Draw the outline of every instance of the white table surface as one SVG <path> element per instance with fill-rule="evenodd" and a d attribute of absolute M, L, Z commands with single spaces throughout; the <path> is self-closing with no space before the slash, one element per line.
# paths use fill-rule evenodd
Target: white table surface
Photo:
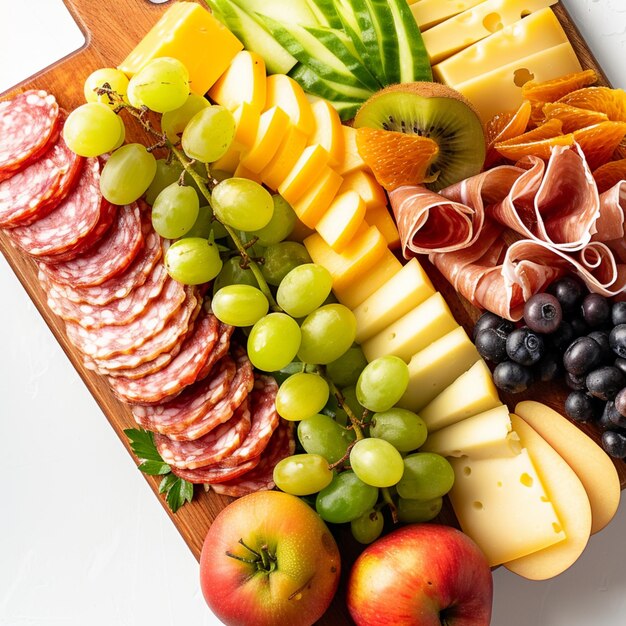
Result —
<path fill-rule="evenodd" d="M 0 626 L 203 626 L 220 623 L 208 610 L 199 591 L 197 563 L 91 397 L 5 261 L 0 257 L 0 544 Z M 495 572 L 494 626 L 622 626 L 626 621 L 626 504 L 622 504 L 616 518 L 606 530 L 591 539 L 586 552 L 570 570 L 549 582 L 531 583 L 501 569 Z M 0 0 L 0 91 L 67 52 L 64 47 L 80 44 L 55 6 L 60 0 Z M 563 0 L 614 85 L 626 89 L 626 3 L 622 0 Z"/>

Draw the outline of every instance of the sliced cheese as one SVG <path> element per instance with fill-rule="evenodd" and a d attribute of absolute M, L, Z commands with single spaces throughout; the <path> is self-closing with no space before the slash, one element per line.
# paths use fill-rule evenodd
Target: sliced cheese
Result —
<path fill-rule="evenodd" d="M 437 292 L 376 335 L 362 343 L 363 352 L 369 362 L 383 356 L 394 355 L 408 362 L 414 354 L 425 348 L 433 342 L 459 326 L 452 314 L 442 295 Z"/>
<path fill-rule="evenodd" d="M 485 0 L 421 0 L 411 3 L 410 7 L 416 22 L 422 32 L 435 25 L 483 2 Z"/>
<path fill-rule="evenodd" d="M 345 191 L 352 190 L 359 194 L 364 201 L 368 210 L 377 207 L 387 205 L 387 197 L 385 191 L 372 174 L 363 170 L 357 170 L 350 173 L 345 176 L 341 191 Z"/>
<path fill-rule="evenodd" d="M 563 43 L 529 56 L 517 62 L 506 65 L 498 69 L 462 83 L 453 85 L 455 89 L 461 93 L 473 104 L 482 120 L 485 124 L 497 113 L 516 110 L 522 102 L 522 86 L 530 80 L 540 82 L 552 79 L 563 75 L 580 71 L 581 65 L 570 43 Z"/>
<path fill-rule="evenodd" d="M 413 258 L 387 282 L 383 284 L 369 296 L 353 311 L 357 322 L 356 342 L 362 343 L 393 323 L 436 292 L 433 285 L 417 259 Z"/>
<path fill-rule="evenodd" d="M 451 85 L 461 83 L 554 46 L 568 42 L 568 38 L 561 24 L 551 8 L 546 7 L 508 26 L 479 42 L 455 54 L 433 67 L 433 73 L 437 80 Z"/>
<path fill-rule="evenodd" d="M 328 166 L 326 166 L 321 169 L 316 176 L 310 183 L 308 190 L 295 202 L 291 204 L 300 221 L 309 228 L 314 229 L 317 224 L 327 210 L 337 193 L 342 183 L 343 178 Z"/>
<path fill-rule="evenodd" d="M 336 251 L 341 251 L 352 239 L 363 222 L 366 210 L 365 204 L 359 195 L 353 191 L 349 191 L 337 195 L 324 215 L 317 224 L 316 229 L 326 242 Z"/>
<path fill-rule="evenodd" d="M 253 144 L 256 138 L 257 129 L 260 122 L 260 113 L 250 104 L 244 101 L 233 113 L 236 125 L 235 135 L 231 144 L 226 153 L 217 161 L 212 164 L 212 168 L 230 173 L 234 172 L 238 165 L 240 160 L 242 151 L 249 149 Z"/>
<path fill-rule="evenodd" d="M 305 149 L 307 142 L 307 135 L 295 126 L 290 126 L 279 147 L 276 153 L 270 162 L 260 173 L 260 177 L 264 183 L 272 190 L 276 190 L 281 182 L 282 182 L 293 168 Z"/>
<path fill-rule="evenodd" d="M 420 416 L 425 421 L 429 433 L 437 431 L 450 425 L 498 406 L 501 402 L 490 371 L 484 360 L 479 359 L 468 371 L 464 373 L 420 411 Z"/>
<path fill-rule="evenodd" d="M 520 453 L 521 449 L 519 436 L 513 429 L 508 407 L 503 404 L 493 409 L 471 417 L 430 434 L 420 450 L 436 453 L 446 457 L 455 457 L 468 456 L 475 459 L 482 458 L 513 456 Z"/>
<path fill-rule="evenodd" d="M 432 64 L 438 63 L 456 52 L 481 40 L 537 10 L 556 4 L 557 0 L 487 0 L 474 7 L 460 13 L 433 27 L 423 34 L 423 40 Z"/>
<path fill-rule="evenodd" d="M 388 248 L 393 249 L 400 247 L 401 242 L 398 230 L 394 220 L 391 215 L 387 206 L 379 206 L 368 209 L 366 213 L 365 220 L 368 225 L 373 225 L 377 227 L 383 235 L 387 242 Z"/>
<path fill-rule="evenodd" d="M 260 114 L 265 107 L 266 99 L 266 69 L 263 57 L 253 51 L 243 50 L 236 55 L 227 69 L 210 89 L 208 95 L 215 103 L 219 104 L 232 111 L 236 110 L 241 104 L 246 103 L 254 108 Z"/>
<path fill-rule="evenodd" d="M 348 126 L 342 125 L 342 129 L 344 142 L 344 151 L 343 156 L 340 162 L 335 168 L 338 173 L 345 177 L 349 173 L 361 170 L 369 171 L 369 167 L 365 163 L 358 150 L 356 139 L 357 134 L 355 129 Z"/>
<path fill-rule="evenodd" d="M 308 145 L 320 144 L 329 154 L 329 162 L 331 166 L 336 166 L 343 160 L 344 148 L 344 136 L 342 128 L 341 120 L 335 108 L 326 100 L 318 97 L 311 105 L 312 112 L 315 122 L 315 128 L 309 139 Z"/>
<path fill-rule="evenodd" d="M 259 184 L 263 184 L 258 173 L 252 171 L 247 168 L 240 162 L 233 174 L 234 177 L 246 178 L 253 181 Z"/>
<path fill-rule="evenodd" d="M 406 392 L 398 403 L 400 407 L 418 412 L 463 373 L 469 369 L 480 357 L 475 347 L 461 326 L 438 339 L 412 357 L 409 363 L 409 383 Z"/>
<path fill-rule="evenodd" d="M 242 153 L 241 164 L 247 169 L 253 172 L 259 173 L 268 165 L 276 153 L 283 139 L 287 133 L 290 127 L 289 115 L 279 107 L 273 107 L 261 114 L 254 143 L 250 148 Z"/>
<path fill-rule="evenodd" d="M 296 162 L 285 178 L 277 187 L 278 192 L 292 205 L 305 194 L 311 182 L 321 170 L 328 164 L 329 154 L 321 145 L 315 144 L 304 149 Z"/>
<path fill-rule="evenodd" d="M 514 430 L 518 433 L 523 446 L 527 449 L 544 487 L 547 496 L 553 504 L 566 536 L 565 540 L 525 556 L 503 563 L 506 568 L 526 578 L 533 580 L 544 580 L 560 574 L 573 564 L 582 553 L 588 542 L 591 529 L 591 507 L 584 487 L 576 474 L 557 452 L 535 431 L 517 415 L 511 415 Z"/>
<path fill-rule="evenodd" d="M 462 530 L 475 541 L 485 554 L 491 567 L 514 560 L 564 541 L 566 536 L 555 508 L 547 493 L 526 449 L 522 449 L 519 455 L 478 459 L 466 457 L 448 458 L 455 472 L 455 482 L 448 495 Z"/>
<path fill-rule="evenodd" d="M 375 266 L 368 271 L 367 280 L 361 281 L 346 285 L 340 288 L 334 287 L 334 292 L 338 301 L 352 310 L 354 310 L 370 296 L 393 278 L 397 274 L 402 270 L 402 263 L 397 259 L 393 253 L 387 251 L 377 262 Z"/>
<path fill-rule="evenodd" d="M 288 76 L 283 74 L 272 74 L 266 78 L 266 94 L 265 111 L 275 106 L 282 108 L 288 115 L 292 124 L 301 130 L 305 135 L 309 136 L 315 131 L 315 121 L 310 102 L 302 88 L 295 80 Z"/>

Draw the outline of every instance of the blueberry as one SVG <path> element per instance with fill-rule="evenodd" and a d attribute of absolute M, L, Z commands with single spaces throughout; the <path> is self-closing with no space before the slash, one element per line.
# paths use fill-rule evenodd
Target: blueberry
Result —
<path fill-rule="evenodd" d="M 588 325 L 593 328 L 597 328 L 609 324 L 611 317 L 611 305 L 608 299 L 600 294 L 591 293 L 584 297 L 581 307 L 583 318 Z"/>
<path fill-rule="evenodd" d="M 626 359 L 624 359 L 619 357 L 614 360 L 613 365 L 619 369 L 626 375 Z"/>
<path fill-rule="evenodd" d="M 570 321 L 574 334 L 574 336 L 579 337 L 585 335 L 589 332 L 589 328 L 585 320 L 581 317 L 573 317 Z"/>
<path fill-rule="evenodd" d="M 514 328 L 514 323 L 491 312 L 487 311 L 478 318 L 473 330 L 473 339 L 475 342 L 479 332 L 488 328 L 498 329 L 503 331 L 506 334 L 510 333 Z"/>
<path fill-rule="evenodd" d="M 528 366 L 533 365 L 539 361 L 545 353 L 545 345 L 541 336 L 526 327 L 522 327 L 511 332 L 507 338 L 506 343 L 506 350 L 510 359 L 522 365 Z"/>
<path fill-rule="evenodd" d="M 609 423 L 609 428 L 619 427 L 620 428 L 626 428 L 626 417 L 619 411 L 619 407 L 615 401 L 611 402 L 610 401 L 605 404 L 612 406 L 606 408 L 607 418 Z"/>
<path fill-rule="evenodd" d="M 587 391 L 586 382 L 586 375 L 576 375 L 566 372 L 565 377 L 565 382 L 568 387 L 573 390 L 580 390 Z"/>
<path fill-rule="evenodd" d="M 563 321 L 555 332 L 546 337 L 547 344 L 553 346 L 558 352 L 563 353 L 572 342 L 574 340 L 575 336 L 572 326 L 569 322 Z"/>
<path fill-rule="evenodd" d="M 609 333 L 606 331 L 602 331 L 596 330 L 588 334 L 588 337 L 592 338 L 600 345 L 602 354 L 601 358 L 603 363 L 609 363 L 614 360 L 614 354 L 611 348 L 609 338 Z"/>
<path fill-rule="evenodd" d="M 507 358 L 506 344 L 507 340 L 507 334 L 498 328 L 485 328 L 476 335 L 475 342 L 476 347 L 480 355 L 485 359 L 494 363 L 499 363 L 503 361 Z"/>
<path fill-rule="evenodd" d="M 576 391 L 572 391 L 566 398 L 564 406 L 566 414 L 572 419 L 576 421 L 583 422 L 589 421 L 595 417 L 597 412 L 595 403 L 593 398 L 581 390 Z"/>
<path fill-rule="evenodd" d="M 558 378 L 562 372 L 562 360 L 559 355 L 551 352 L 545 354 L 542 358 L 534 367 L 535 378 L 543 382 L 547 382 L 552 381 Z"/>
<path fill-rule="evenodd" d="M 612 307 L 611 312 L 611 321 L 614 326 L 621 324 L 626 323 L 626 302 L 615 302 Z"/>
<path fill-rule="evenodd" d="M 563 312 L 571 312 L 576 309 L 586 291 L 585 286 L 578 280 L 572 277 L 567 276 L 552 283 L 548 289 L 548 292 L 554 295 L 561 305 Z"/>
<path fill-rule="evenodd" d="M 622 358 L 626 358 L 626 324 L 619 324 L 612 329 L 609 335 L 610 346 L 615 354 Z"/>
<path fill-rule="evenodd" d="M 532 372 L 529 368 L 512 361 L 504 361 L 496 366 L 493 373 L 494 381 L 497 387 L 502 390 L 511 393 L 518 393 L 526 390 L 532 384 L 533 380 Z"/>
<path fill-rule="evenodd" d="M 626 417 L 626 387 L 618 392 L 614 400 L 615 406 L 621 415 Z"/>
<path fill-rule="evenodd" d="M 547 293 L 539 293 L 532 296 L 526 303 L 524 307 L 524 320 L 529 328 L 535 332 L 547 334 L 555 332 L 558 328 L 562 320 L 562 311 L 560 303 L 555 296 Z"/>
<path fill-rule="evenodd" d="M 603 433 L 601 441 L 603 449 L 612 457 L 622 459 L 626 457 L 626 436 L 622 433 L 608 430 Z"/>
<path fill-rule="evenodd" d="M 617 412 L 612 401 L 609 401 L 604 404 L 603 410 L 600 416 L 596 421 L 596 425 L 603 431 L 615 429 L 615 424 L 614 419 L 618 419 L 614 416 Z"/>
<path fill-rule="evenodd" d="M 602 350 L 600 346 L 594 339 L 585 336 L 575 339 L 566 350 L 563 357 L 563 364 L 566 371 L 576 376 L 581 376 L 596 368 L 602 362 Z"/>
<path fill-rule="evenodd" d="M 595 397 L 605 401 L 614 399 L 619 391 L 626 385 L 626 378 L 622 372 L 617 368 L 613 366 L 606 366 L 590 371 L 585 380 L 588 391 Z"/>

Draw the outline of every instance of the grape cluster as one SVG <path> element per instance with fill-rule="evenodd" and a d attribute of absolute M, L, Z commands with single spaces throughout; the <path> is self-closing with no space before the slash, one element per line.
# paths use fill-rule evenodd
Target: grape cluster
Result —
<path fill-rule="evenodd" d="M 500 389 L 512 393 L 524 391 L 535 381 L 550 381 L 562 378 L 571 390 L 565 402 L 565 412 L 571 418 L 579 422 L 595 421 L 603 431 L 602 444 L 606 452 L 615 458 L 626 458 L 626 302 L 612 302 L 604 296 L 589 292 L 581 282 L 571 277 L 565 277 L 550 285 L 548 292 L 534 295 L 527 302 L 524 308 L 523 326 L 517 327 L 511 322 L 490 313 L 483 314 L 477 322 L 474 331 L 474 340 L 481 356 L 494 364 L 494 382 Z"/>

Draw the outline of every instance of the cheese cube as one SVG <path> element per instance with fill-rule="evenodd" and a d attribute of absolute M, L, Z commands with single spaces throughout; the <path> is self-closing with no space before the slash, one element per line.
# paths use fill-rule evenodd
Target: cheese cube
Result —
<path fill-rule="evenodd" d="M 300 221 L 308 227 L 313 229 L 325 213 L 338 192 L 342 182 L 343 178 L 328 166 L 325 166 L 311 182 L 308 189 L 292 206 Z"/>
<path fill-rule="evenodd" d="M 369 296 L 353 311 L 357 322 L 357 328 L 356 341 L 361 344 L 393 323 L 435 293 L 433 285 L 417 259 L 413 258 L 387 282 Z"/>
<path fill-rule="evenodd" d="M 412 356 L 446 334 L 459 326 L 449 309 L 442 295 L 438 291 L 409 312 L 373 337 L 362 343 L 363 352 L 369 362 L 383 356 L 394 355 L 408 362 Z"/>
<path fill-rule="evenodd" d="M 335 108 L 326 99 L 316 98 L 311 106 L 313 116 L 315 120 L 315 128 L 308 141 L 308 145 L 320 144 L 329 154 L 329 163 L 332 167 L 337 165 L 343 160 L 344 146 L 344 138 L 342 127 L 341 120 Z"/>
<path fill-rule="evenodd" d="M 363 170 L 357 170 L 345 175 L 341 191 L 345 191 L 352 190 L 359 194 L 364 201 L 368 210 L 377 207 L 387 205 L 387 197 L 385 191 L 372 174 Z"/>
<path fill-rule="evenodd" d="M 288 115 L 292 124 L 302 131 L 305 135 L 309 136 L 315 131 L 315 120 L 310 103 L 307 98 L 305 93 L 300 85 L 289 76 L 282 74 L 272 74 L 266 78 L 266 94 L 265 111 L 275 106 L 279 107 L 285 111 Z"/>
<path fill-rule="evenodd" d="M 212 168 L 218 170 L 233 173 L 238 166 L 241 156 L 241 152 L 251 147 L 255 140 L 258 127 L 260 120 L 260 114 L 253 106 L 244 101 L 233 113 L 236 125 L 235 135 L 231 144 L 224 156 L 212 164 Z"/>
<path fill-rule="evenodd" d="M 190 91 L 203 96 L 228 67 L 237 53 L 243 49 L 243 44 L 207 10 L 195 2 L 177 2 L 171 6 L 118 67 L 129 77 L 133 76 L 151 60 L 158 57 L 175 57 L 186 66 L 190 76 Z"/>
<path fill-rule="evenodd" d="M 311 182 L 328 163 L 329 155 L 327 151 L 318 144 L 305 148 L 293 167 L 282 182 L 277 187 L 279 193 L 292 205 L 305 194 Z"/>
<path fill-rule="evenodd" d="M 370 171 L 370 169 L 365 162 L 359 153 L 356 141 L 356 129 L 348 126 L 342 125 L 342 129 L 344 142 L 344 151 L 342 160 L 335 168 L 337 172 L 343 176 L 355 171 L 361 170 Z"/>
<path fill-rule="evenodd" d="M 468 371 L 464 373 L 420 411 L 420 416 L 425 421 L 429 434 L 450 425 L 498 406 L 501 402 L 490 371 L 484 360 L 479 359 Z"/>
<path fill-rule="evenodd" d="M 270 162 L 276 153 L 283 139 L 287 133 L 290 127 L 289 115 L 281 109 L 277 107 L 273 107 L 261 114 L 254 143 L 250 148 L 242 153 L 241 163 L 244 167 L 253 172 L 260 173 Z"/>
<path fill-rule="evenodd" d="M 407 389 L 397 406 L 418 412 L 459 376 L 470 368 L 480 357 L 474 345 L 469 338 L 462 327 L 458 327 L 434 342 L 413 356 L 409 363 L 409 383 Z"/>
<path fill-rule="evenodd" d="M 295 126 L 290 126 L 275 155 L 267 166 L 260 172 L 260 176 L 264 183 L 272 190 L 276 190 L 281 182 L 285 179 L 300 157 L 307 144 L 307 136 L 299 129 Z"/>
<path fill-rule="evenodd" d="M 356 192 L 350 191 L 337 195 L 324 215 L 317 224 L 316 229 L 325 241 L 336 251 L 341 251 L 354 236 L 363 222 L 366 210 L 364 202 Z"/>
<path fill-rule="evenodd" d="M 260 114 L 265 107 L 266 99 L 266 69 L 263 57 L 253 51 L 243 50 L 236 55 L 227 69 L 210 89 L 208 95 L 215 103 L 219 104 L 232 111 L 236 110 L 241 104 L 246 103 L 255 109 Z"/>
<path fill-rule="evenodd" d="M 448 457 L 455 457 L 468 456 L 474 459 L 483 458 L 513 456 L 520 453 L 521 449 L 520 438 L 513 428 L 507 405 L 501 405 L 486 412 L 473 416 L 429 435 L 426 441 L 419 450 L 433 452 Z"/>
<path fill-rule="evenodd" d="M 367 224 L 376 226 L 381 232 L 385 238 L 390 249 L 394 249 L 399 247 L 401 243 L 399 233 L 394 220 L 386 206 L 379 206 L 368 209 L 366 213 L 365 220 Z"/>
<path fill-rule="evenodd" d="M 435 25 L 483 2 L 485 0 L 421 0 L 411 3 L 410 8 L 421 31 L 422 32 Z"/>
<path fill-rule="evenodd" d="M 524 447 L 516 456 L 475 459 L 465 457 L 449 459 L 455 474 L 455 482 L 448 495 L 462 530 L 475 541 L 487 557 L 490 566 L 495 566 L 527 555 L 564 541 L 566 536 L 557 513 L 531 460 L 527 451 Z"/>

